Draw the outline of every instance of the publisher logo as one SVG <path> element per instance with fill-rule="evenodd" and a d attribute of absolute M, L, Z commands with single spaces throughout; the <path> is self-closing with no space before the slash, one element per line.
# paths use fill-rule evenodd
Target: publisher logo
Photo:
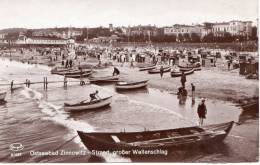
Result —
<path fill-rule="evenodd" d="M 21 143 L 14 143 L 10 145 L 9 148 L 11 151 L 15 151 L 16 152 L 21 151 L 25 148 L 24 147 Z"/>

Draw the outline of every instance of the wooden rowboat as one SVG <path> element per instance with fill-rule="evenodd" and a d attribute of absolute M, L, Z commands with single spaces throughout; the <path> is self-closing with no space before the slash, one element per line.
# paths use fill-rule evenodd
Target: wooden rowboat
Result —
<path fill-rule="evenodd" d="M 82 71 L 77 69 L 76 70 L 64 71 L 56 73 L 56 74 L 63 75 L 67 75 L 65 76 L 70 75 L 72 75 L 84 73 L 89 73 L 92 71 L 87 69 L 86 70 L 82 70 Z"/>
<path fill-rule="evenodd" d="M 66 75 L 66 77 L 70 78 L 74 78 L 87 77 L 93 73 L 91 72 L 84 72 L 81 74 L 82 73 L 78 73 Z"/>
<path fill-rule="evenodd" d="M 70 112 L 74 111 L 91 110 L 96 109 L 107 106 L 108 105 L 112 102 L 112 96 L 105 98 L 91 101 L 87 102 L 82 101 L 82 102 L 74 104 L 64 103 L 64 110 L 66 111 L 70 111 Z"/>
<path fill-rule="evenodd" d="M 198 68 L 202 65 L 198 62 L 197 63 L 191 64 L 185 65 L 187 66 L 179 65 L 177 66 L 180 68 L 189 68 L 190 69 L 194 68 Z"/>
<path fill-rule="evenodd" d="M 156 68 L 156 65 L 151 65 L 153 66 L 140 67 L 139 66 L 139 71 L 144 71 L 151 70 Z"/>
<path fill-rule="evenodd" d="M 56 67 L 51 70 L 51 74 L 58 74 L 62 72 L 72 71 L 71 70 L 73 69 L 71 68 L 60 67 Z"/>
<path fill-rule="evenodd" d="M 148 70 L 148 73 L 151 74 L 156 74 L 160 73 L 160 68 L 155 68 L 157 69 Z M 169 67 L 164 67 L 163 73 L 164 72 L 165 73 L 166 72 L 170 72 L 171 70 L 171 68 Z"/>
<path fill-rule="evenodd" d="M 147 86 L 149 80 L 144 80 L 144 81 L 128 82 L 118 82 L 115 86 L 116 89 L 119 90 L 124 90 L 133 89 L 142 88 Z"/>
<path fill-rule="evenodd" d="M 171 77 L 178 77 L 182 76 L 182 73 L 184 72 L 176 72 L 172 71 L 171 73 Z M 193 73 L 194 73 L 194 69 L 190 69 L 189 71 L 186 71 L 185 70 L 184 75 L 189 75 Z"/>
<path fill-rule="evenodd" d="M 93 77 L 89 78 L 89 81 L 92 83 L 100 83 L 113 82 L 117 82 L 119 79 L 119 75 L 114 75 L 116 76 L 112 76 L 98 77 Z"/>
<path fill-rule="evenodd" d="M 133 156 L 136 151 L 141 151 L 164 150 L 176 151 L 181 150 L 187 150 L 191 147 L 195 147 L 203 145 L 208 147 L 219 142 L 223 141 L 230 131 L 232 127 L 234 122 L 233 121 L 224 123 L 205 126 L 199 127 L 198 126 L 192 127 L 181 128 L 164 130 L 148 131 L 140 132 L 103 132 L 85 133 L 78 130 L 78 135 L 83 143 L 89 151 L 97 150 L 95 151 L 129 151 L 129 155 L 125 156 Z"/>
<path fill-rule="evenodd" d="M 7 92 L 0 92 L 0 101 L 5 101 L 5 99 Z"/>
<path fill-rule="evenodd" d="M 192 68 L 180 68 L 180 71 L 185 71 L 183 72 L 187 71 L 191 71 L 189 70 L 194 69 L 194 71 L 198 71 L 202 70 L 201 67 L 194 67 Z"/>

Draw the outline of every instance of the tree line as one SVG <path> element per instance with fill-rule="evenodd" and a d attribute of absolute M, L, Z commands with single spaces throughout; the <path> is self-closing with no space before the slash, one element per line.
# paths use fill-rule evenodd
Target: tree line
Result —
<path fill-rule="evenodd" d="M 221 35 L 217 36 L 212 33 L 210 33 L 202 37 L 200 36 L 196 33 L 190 33 L 192 34 L 187 33 L 175 35 L 165 35 L 161 29 L 157 31 L 159 32 L 155 35 L 149 35 L 141 33 L 139 34 L 133 34 L 129 35 L 123 34 L 122 30 L 119 28 L 117 28 L 112 31 L 111 32 L 109 28 L 100 27 L 96 27 L 98 28 L 83 28 L 82 31 L 82 35 L 74 37 L 76 41 L 80 42 L 102 36 L 103 37 L 108 37 L 112 35 L 117 35 L 120 39 L 117 41 L 122 42 L 159 42 L 157 43 L 164 42 L 189 42 L 193 43 L 206 42 L 210 43 L 223 42 L 232 42 L 252 40 L 258 40 L 256 27 L 252 27 L 252 35 L 250 36 L 244 36 L 240 35 L 234 36 L 227 32 L 221 34 Z M 11 32 L 13 33 L 8 33 L 5 37 L 6 39 L 13 40 L 19 37 L 19 32 Z M 33 30 L 30 29 L 25 32 L 26 37 L 31 37 L 33 34 Z"/>

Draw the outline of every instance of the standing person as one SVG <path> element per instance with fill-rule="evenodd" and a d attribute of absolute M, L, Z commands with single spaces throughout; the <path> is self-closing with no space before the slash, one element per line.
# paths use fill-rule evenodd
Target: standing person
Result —
<path fill-rule="evenodd" d="M 64 86 L 66 89 L 67 85 L 67 78 L 65 74 L 64 76 Z"/>
<path fill-rule="evenodd" d="M 203 124 L 203 119 L 205 119 L 206 118 L 207 110 L 205 103 L 205 99 L 203 97 L 201 101 L 201 102 L 198 106 L 197 111 L 199 118 L 199 125 L 202 126 Z"/>
<path fill-rule="evenodd" d="M 73 59 L 70 59 L 69 64 L 70 68 L 72 68 L 73 61 L 71 60 Z"/>
<path fill-rule="evenodd" d="M 160 68 L 160 73 L 161 79 L 163 77 L 164 69 L 162 65 Z"/>
<path fill-rule="evenodd" d="M 67 68 L 69 64 L 68 59 L 67 59 L 65 63 L 65 68 Z"/>
<path fill-rule="evenodd" d="M 133 68 L 134 66 L 133 62 L 134 63 L 133 57 L 132 59 L 131 57 L 130 68 Z"/>
<path fill-rule="evenodd" d="M 80 85 L 82 86 L 84 81 L 83 80 L 83 74 L 81 70 L 80 75 Z"/>
<path fill-rule="evenodd" d="M 229 59 L 228 64 L 228 70 L 230 70 L 231 63 Z"/>
<path fill-rule="evenodd" d="M 192 100 L 195 100 L 195 86 L 192 82 L 191 84 L 192 90 Z"/>
<path fill-rule="evenodd" d="M 185 87 L 186 80 L 186 76 L 185 76 L 184 72 L 182 72 L 181 81 L 182 86 Z"/>

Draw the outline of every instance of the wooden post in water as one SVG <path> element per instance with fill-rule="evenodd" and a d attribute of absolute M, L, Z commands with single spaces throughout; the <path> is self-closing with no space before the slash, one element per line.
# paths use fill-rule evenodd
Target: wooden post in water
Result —
<path fill-rule="evenodd" d="M 28 78 L 28 88 L 30 88 L 30 80 Z"/>
<path fill-rule="evenodd" d="M 27 78 L 25 83 L 27 88 L 28 87 L 29 89 L 30 85 L 30 80 L 28 79 Z"/>
<path fill-rule="evenodd" d="M 47 82 L 47 77 L 44 77 L 44 83 L 43 81 L 44 85 L 44 89 L 47 90 L 48 80 Z"/>
<path fill-rule="evenodd" d="M 43 77 L 44 90 L 45 90 L 45 77 Z"/>
<path fill-rule="evenodd" d="M 64 76 L 64 87 L 66 90 L 67 86 L 67 78 L 65 74 Z"/>
<path fill-rule="evenodd" d="M 48 87 L 48 81 L 46 76 L 46 91 Z"/>
<path fill-rule="evenodd" d="M 13 89 L 14 80 L 12 80 L 11 83 L 11 87 L 10 88 L 12 93 Z"/>

